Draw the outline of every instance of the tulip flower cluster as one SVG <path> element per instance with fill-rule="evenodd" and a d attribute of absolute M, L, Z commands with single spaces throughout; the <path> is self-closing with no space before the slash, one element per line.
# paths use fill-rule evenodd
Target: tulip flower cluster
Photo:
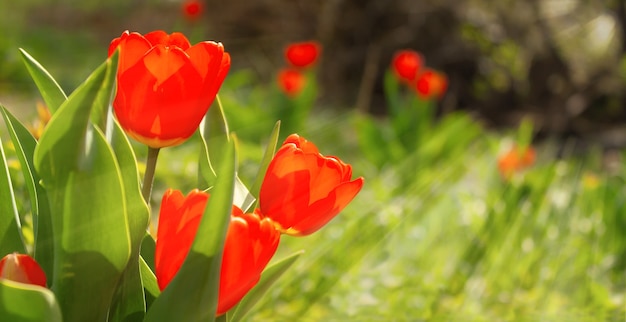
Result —
<path fill-rule="evenodd" d="M 256 180 L 248 190 L 237 175 L 237 151 L 217 94 L 230 68 L 230 55 L 219 42 L 205 41 L 192 45 L 184 34 L 159 31 L 144 34 L 126 31 L 112 41 L 108 49 L 108 59 L 78 88 L 68 97 L 48 72 L 26 52 L 21 53 L 52 117 L 43 114 L 37 140 L 4 106 L 0 109 L 16 150 L 31 202 L 34 241 L 28 245 L 22 231 L 21 217 L 17 212 L 10 174 L 0 177 L 0 192 L 10 194 L 11 204 L 0 204 L 0 224 L 4 232 L 0 252 L 6 255 L 0 263 L 0 321 L 26 320 L 49 321 L 210 321 L 218 317 L 222 321 L 240 320 L 269 286 L 294 262 L 299 253 L 272 262 L 282 235 L 305 236 L 316 232 L 341 212 L 362 189 L 363 177 L 352 179 L 352 167 L 336 157 L 323 155 L 313 143 L 296 134 L 291 134 L 277 150 L 280 121 L 273 130 Z M 167 189 L 161 200 L 155 237 L 149 229 L 152 187 L 159 149 L 188 143 L 195 133 L 199 145 L 198 188 L 185 195 L 177 189 Z M 287 55 L 295 66 L 302 68 L 314 64 L 320 49 L 314 45 L 316 51 L 288 50 Z M 149 150 L 142 182 L 134 151 L 142 146 Z M 0 144 L 0 168 L 7 164 Z M 138 147 L 130 143 L 130 137 L 140 143 Z M 254 287 L 266 277 L 262 287 Z"/>
<path fill-rule="evenodd" d="M 418 96 L 424 100 L 440 99 L 445 94 L 447 87 L 447 77 L 442 73 L 433 69 L 424 66 L 424 60 L 421 54 L 413 50 L 404 49 L 395 53 L 392 62 L 392 69 L 398 80 L 410 88 L 413 88 Z"/>
<path fill-rule="evenodd" d="M 270 163 L 264 178 L 260 191 L 259 208 L 250 213 L 244 213 L 238 206 L 233 206 L 230 223 L 226 237 L 221 272 L 218 308 L 217 313 L 221 315 L 233 307 L 259 280 L 262 272 L 276 251 L 281 233 L 296 236 L 306 236 L 318 230 L 338 214 L 356 195 L 362 189 L 363 177 L 352 180 L 352 167 L 334 156 L 322 156 L 314 144 L 293 133 L 287 138 Z M 164 289 L 179 269 L 189 250 L 196 235 L 202 214 L 210 197 L 208 193 L 197 190 L 192 191 L 186 197 L 178 190 L 167 190 L 162 200 L 156 244 L 156 274 L 160 289 Z"/>
<path fill-rule="evenodd" d="M 269 112 L 269 119 L 281 119 L 281 127 L 285 133 L 291 133 L 296 132 L 305 125 L 311 111 L 317 98 L 317 85 L 315 71 L 315 67 L 320 58 L 322 50 L 321 44 L 313 40 L 287 44 L 284 50 L 284 66 L 277 73 L 276 79 L 279 93 L 275 96 L 272 104 L 272 108 Z"/>
<path fill-rule="evenodd" d="M 321 45 L 315 41 L 302 41 L 304 42 L 291 43 L 285 48 L 284 55 L 285 60 L 288 66 L 279 70 L 278 75 L 278 84 L 280 89 L 289 97 L 295 97 L 299 95 L 307 85 L 308 81 L 305 72 L 314 67 L 318 60 L 321 53 Z"/>
<path fill-rule="evenodd" d="M 387 133 L 380 129 L 377 123 L 366 117 L 359 119 L 357 126 L 360 146 L 370 160 L 380 168 L 386 164 L 404 162 L 408 156 L 418 151 L 432 133 L 436 123 L 436 105 L 446 92 L 447 86 L 447 78 L 443 73 L 427 67 L 421 54 L 415 50 L 404 49 L 396 52 L 391 59 L 390 66 L 384 74 L 384 91 L 387 102 L 389 121 L 391 125 L 392 133 Z"/>

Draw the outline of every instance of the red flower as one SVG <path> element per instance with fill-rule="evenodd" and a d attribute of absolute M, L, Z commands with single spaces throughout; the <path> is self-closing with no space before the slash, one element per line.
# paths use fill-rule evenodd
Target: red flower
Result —
<path fill-rule="evenodd" d="M 193 22 L 199 19 L 202 14 L 203 8 L 203 3 L 198 0 L 188 0 L 183 3 L 182 7 L 183 15 L 188 21 Z"/>
<path fill-rule="evenodd" d="M 46 277 L 44 272 L 37 262 L 28 255 L 15 253 L 7 255 L 0 260 L 0 278 L 22 283 L 36 285 L 46 287 Z"/>
<path fill-rule="evenodd" d="M 230 55 L 224 51 L 222 44 L 208 41 L 201 42 L 192 46 L 182 33 L 173 33 L 169 35 L 162 31 L 154 31 L 143 36 L 138 33 L 125 31 L 120 37 L 113 40 L 109 48 L 109 56 L 120 47 L 119 66 L 117 76 L 117 92 L 113 105 L 117 119 L 127 133 L 138 141 L 155 148 L 177 145 L 183 142 L 193 134 L 215 97 L 230 67 Z"/>
<path fill-rule="evenodd" d="M 360 177 L 351 181 L 352 167 L 333 156 L 322 156 L 314 144 L 293 133 L 287 138 L 270 163 L 261 188 L 259 200 L 261 213 L 275 222 L 283 233 L 299 236 L 311 234 L 319 229 L 337 215 L 356 195 L 361 190 L 364 178 Z"/>
<path fill-rule="evenodd" d="M 533 165 L 536 157 L 536 153 L 534 149 L 530 146 L 523 150 L 516 146 L 510 150 L 498 159 L 498 168 L 502 177 L 505 178 L 510 178 L 514 173 L 522 170 Z"/>
<path fill-rule="evenodd" d="M 284 68 L 279 71 L 278 76 L 278 84 L 280 88 L 287 96 L 294 97 L 298 95 L 302 90 L 306 84 L 306 77 L 299 71 L 295 69 L 291 68 Z"/>
<path fill-rule="evenodd" d="M 276 251 L 280 235 L 269 218 L 261 218 L 256 214 L 245 214 L 238 208 L 233 206 L 230 224 L 226 236 L 222 260 L 217 315 L 222 315 L 240 301 L 243 297 L 258 281 L 262 272 Z M 193 190 L 185 197 L 180 191 L 169 189 L 164 195 L 162 200 L 157 235 L 155 257 L 156 276 L 161 291 L 165 288 L 180 268 L 191 247 L 199 226 L 209 195 L 199 190 Z"/>
<path fill-rule="evenodd" d="M 421 97 L 425 99 L 440 98 L 444 95 L 447 89 L 447 77 L 442 73 L 435 71 L 431 69 L 427 69 L 418 76 L 416 86 L 417 94 Z"/>
<path fill-rule="evenodd" d="M 320 54 L 321 50 L 321 46 L 318 42 L 314 41 L 307 41 L 301 42 L 293 43 L 287 46 L 285 50 L 285 57 L 288 63 L 294 67 L 301 68 L 307 68 L 313 66 L 316 62 Z"/>
<path fill-rule="evenodd" d="M 399 80 L 409 83 L 413 83 L 415 81 L 419 71 L 423 63 L 422 56 L 418 52 L 411 50 L 401 50 L 396 52 L 392 60 L 392 64 L 393 70 L 397 76 Z"/>

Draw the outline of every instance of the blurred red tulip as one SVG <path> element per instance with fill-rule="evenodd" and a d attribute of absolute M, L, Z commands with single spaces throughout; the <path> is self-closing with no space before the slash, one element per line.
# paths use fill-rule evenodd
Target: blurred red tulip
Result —
<path fill-rule="evenodd" d="M 259 280 L 262 272 L 276 251 L 279 242 L 280 234 L 275 228 L 271 220 L 267 218 L 261 218 L 256 214 L 245 214 L 234 205 L 225 241 L 221 269 L 217 315 L 222 315 L 240 301 L 243 297 Z M 210 194 L 197 190 L 193 190 L 185 197 L 180 191 L 168 189 L 162 199 L 157 235 L 155 257 L 155 272 L 160 290 L 164 289 L 176 274 L 182 265 L 191 247 L 199 226 L 206 205 Z"/>
<path fill-rule="evenodd" d="M 444 74 L 431 69 L 426 69 L 419 75 L 417 81 L 416 86 L 416 90 L 419 96 L 425 99 L 441 98 L 446 92 L 448 83 L 447 78 Z"/>
<path fill-rule="evenodd" d="M 321 52 L 321 46 L 318 42 L 314 41 L 307 41 L 301 42 L 293 43 L 287 46 L 285 50 L 285 57 L 288 63 L 294 67 L 301 68 L 307 68 L 313 66 L 316 62 Z"/>
<path fill-rule="evenodd" d="M 5 279 L 21 283 L 36 285 L 46 287 L 46 277 L 44 272 L 37 262 L 28 255 L 15 253 L 7 255 L 0 260 L 0 279 Z"/>
<path fill-rule="evenodd" d="M 144 35 L 138 33 L 125 31 L 120 37 L 113 40 L 109 48 L 109 56 L 119 47 L 120 51 L 117 79 L 117 93 L 113 103 L 115 114 L 120 124 L 129 135 L 138 141 L 155 148 L 177 145 L 183 142 L 193 134 L 213 101 L 230 67 L 230 58 L 221 43 L 206 41 L 191 46 L 187 38 L 181 33 L 173 33 L 169 35 L 162 31 L 154 31 Z"/>
<path fill-rule="evenodd" d="M 287 138 L 270 163 L 261 187 L 259 200 L 260 210 L 264 217 L 268 217 L 277 224 L 282 232 L 290 235 L 301 236 L 310 234 L 318 230 L 333 218 L 351 202 L 361 189 L 364 179 L 360 177 L 351 181 L 352 167 L 333 156 L 322 156 L 314 144 L 293 133 Z"/>
<path fill-rule="evenodd" d="M 193 22 L 197 21 L 201 16 L 202 15 L 203 7 L 203 3 L 199 0 L 188 0 L 184 2 L 183 3 L 182 7 L 183 15 L 188 21 Z"/>
<path fill-rule="evenodd" d="M 419 71 L 422 66 L 423 62 L 423 58 L 418 52 L 411 50 L 400 50 L 394 54 L 392 61 L 393 70 L 398 78 L 400 80 L 407 83 L 413 83 L 416 79 Z"/>
<path fill-rule="evenodd" d="M 298 95 L 302 90 L 306 84 L 306 78 L 304 74 L 297 70 L 292 68 L 284 68 L 279 71 L 277 80 L 279 87 L 286 95 L 290 97 L 294 97 Z"/>
<path fill-rule="evenodd" d="M 523 150 L 516 146 L 510 150 L 498 159 L 498 168 L 502 177 L 507 178 L 511 177 L 514 173 L 522 170 L 533 165 L 536 157 L 536 153 L 534 149 L 530 146 Z"/>

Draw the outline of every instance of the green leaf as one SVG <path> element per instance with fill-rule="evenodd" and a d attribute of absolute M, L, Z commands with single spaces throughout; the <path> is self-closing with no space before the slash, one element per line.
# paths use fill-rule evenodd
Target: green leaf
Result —
<path fill-rule="evenodd" d="M 143 238 L 141 245 L 141 256 L 145 261 L 151 270 L 155 272 L 155 259 L 154 259 L 156 248 L 155 241 L 151 235 L 147 231 Z"/>
<path fill-rule="evenodd" d="M 0 236 L 2 237 L 0 241 L 0 257 L 13 252 L 25 253 L 25 249 L 19 216 L 17 210 L 15 198 L 4 150 L 0 139 Z"/>
<path fill-rule="evenodd" d="M 143 257 L 140 257 L 140 263 L 139 261 L 141 277 L 143 286 L 145 290 L 146 302 L 146 307 L 150 308 L 152 304 L 155 300 L 161 294 L 156 277 L 153 271 L 146 262 Z"/>
<path fill-rule="evenodd" d="M 140 253 L 141 243 L 146 233 L 150 215 L 148 206 L 144 200 L 141 193 L 139 172 L 135 155 L 128 139 L 116 121 L 113 125 L 112 145 L 114 149 L 116 158 L 121 170 L 127 209 L 131 248 L 131 256 L 121 281 L 110 316 L 109 321 L 134 321 L 143 320 L 146 308 L 144 289 L 140 272 Z"/>
<path fill-rule="evenodd" d="M 221 153 L 222 158 L 215 187 L 211 191 L 211 195 L 200 224 L 192 246 L 184 262 L 176 275 L 152 305 L 146 316 L 146 321 L 214 321 L 217 308 L 217 302 L 223 245 L 230 218 L 232 208 L 235 174 L 236 154 L 232 139 Z"/>
<path fill-rule="evenodd" d="M 54 114 L 67 98 L 67 97 L 63 90 L 46 69 L 23 49 L 19 48 L 22 58 L 31 76 L 39 90 L 43 98 L 45 103 L 52 114 Z"/>
<path fill-rule="evenodd" d="M 214 184 L 216 177 L 219 173 L 214 170 L 222 168 L 219 163 L 223 160 L 222 153 L 230 143 L 230 134 L 228 124 L 224 114 L 219 96 L 216 96 L 216 104 L 209 109 L 200 127 L 201 141 L 203 143 L 199 171 L 206 184 L 210 187 Z"/>
<path fill-rule="evenodd" d="M 113 98 L 114 89 L 113 91 L 108 88 L 102 88 L 98 94 L 93 104 L 91 115 L 91 119 L 92 123 L 99 127 L 103 131 L 105 131 L 107 120 L 107 116 L 109 109 L 110 104 Z M 117 72 L 117 68 L 107 69 L 107 74 L 106 72 L 104 83 L 109 83 L 114 84 Z M 116 50 L 114 54 L 108 59 L 117 63 L 119 55 L 119 50 Z"/>
<path fill-rule="evenodd" d="M 0 321 L 23 322 L 31 321 L 32 322 L 63 322 L 61 311 L 53 293 L 48 289 L 38 286 L 14 282 L 9 280 L 0 279 Z"/>
<path fill-rule="evenodd" d="M 203 135 L 199 134 L 201 145 L 199 160 L 198 165 L 198 188 L 203 190 L 208 188 L 214 186 L 217 178 L 217 176 L 214 171 L 209 158 L 208 149 L 207 143 Z"/>
<path fill-rule="evenodd" d="M 280 130 L 281 122 L 279 119 L 276 123 L 271 133 L 258 171 L 254 183 L 250 189 L 250 193 L 254 196 L 258 198 L 260 192 L 261 186 L 270 163 L 274 156 L 278 145 L 278 141 Z"/>
<path fill-rule="evenodd" d="M 264 270 L 260 279 L 253 289 L 251 289 L 235 308 L 231 310 L 233 313 L 230 319 L 230 322 L 236 322 L 242 320 L 245 316 L 271 287 L 304 252 L 305 251 L 300 251 L 276 262 L 269 266 Z"/>
<path fill-rule="evenodd" d="M 65 321 L 102 321 L 107 319 L 113 296 L 130 256 L 130 241 L 128 228 L 127 207 L 121 172 L 114 154 L 101 132 L 89 123 L 90 113 L 96 99 L 103 92 L 112 91 L 113 81 L 105 76 L 117 67 L 117 60 L 107 60 L 65 101 L 51 119 L 35 151 L 35 165 L 47 192 L 51 211 L 54 236 L 54 273 L 51 284 L 61 307 Z"/>
<path fill-rule="evenodd" d="M 43 269 L 47 276 L 52 276 L 53 249 L 52 244 L 52 230 L 49 206 L 46 193 L 39 183 L 40 178 L 36 172 L 33 160 L 34 152 L 37 142 L 25 126 L 20 123 L 7 109 L 0 105 L 0 110 L 8 129 L 18 157 L 23 175 L 30 199 L 33 218 L 33 222 L 35 237 L 35 241 L 33 247 L 34 257 Z"/>

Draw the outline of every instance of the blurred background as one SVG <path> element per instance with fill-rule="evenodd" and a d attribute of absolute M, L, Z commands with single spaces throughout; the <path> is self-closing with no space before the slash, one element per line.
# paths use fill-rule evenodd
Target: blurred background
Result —
<path fill-rule="evenodd" d="M 180 1 L 141 0 L 129 1 L 114 0 L 110 1 L 29 0 L 25 1 L 3 1 L 0 5 L 0 98 L 14 100 L 35 90 L 19 58 L 16 47 L 23 47 L 50 69 L 64 88 L 74 88 L 105 56 L 108 43 L 126 29 L 143 33 L 156 29 L 185 31 L 193 41 L 212 39 L 223 42 L 233 57 L 234 69 L 252 69 L 262 81 L 269 82 L 281 61 L 285 43 L 314 38 L 323 44 L 324 52 L 319 68 L 320 90 L 319 100 L 327 107 L 349 109 L 356 108 L 380 115 L 386 113 L 381 78 L 395 50 L 407 48 L 422 52 L 427 64 L 446 73 L 450 81 L 448 93 L 441 103 L 441 111 L 446 112 L 459 109 L 470 111 L 491 127 L 515 126 L 524 114 L 535 120 L 539 136 L 546 134 L 595 140 L 609 146 L 626 144 L 623 126 L 625 119 L 626 40 L 623 36 L 626 25 L 626 1 L 616 0 L 504 0 L 495 2 L 487 0 L 358 0 L 293 1 L 277 0 L 245 1 L 204 1 L 205 9 L 195 22 L 184 20 Z"/>

